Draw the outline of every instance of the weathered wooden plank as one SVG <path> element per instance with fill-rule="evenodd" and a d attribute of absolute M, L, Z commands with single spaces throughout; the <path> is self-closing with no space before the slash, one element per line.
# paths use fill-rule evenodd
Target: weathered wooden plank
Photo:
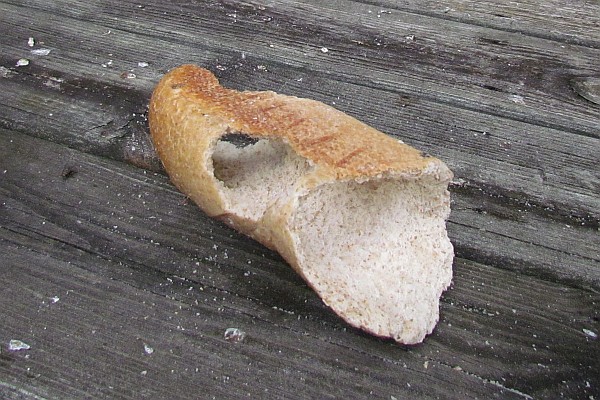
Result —
<path fill-rule="evenodd" d="M 454 286 L 443 298 L 441 323 L 423 346 L 407 348 L 357 332 L 338 320 L 274 253 L 207 218 L 168 183 L 165 177 L 5 130 L 0 137 L 0 245 L 6 264 L 0 285 L 8 290 L 0 299 L 0 309 L 5 310 L 5 322 L 0 329 L 0 340 L 20 339 L 34 346 L 28 359 L 21 353 L 9 353 L 0 364 L 3 378 L 0 393 L 21 390 L 47 397 L 77 396 L 84 380 L 87 392 L 106 397 L 135 398 L 140 390 L 152 397 L 176 392 L 180 398 L 195 397 L 199 390 L 218 397 L 226 392 L 235 396 L 290 397 L 354 396 L 431 398 L 488 397 L 517 398 L 565 396 L 580 399 L 600 392 L 597 372 L 600 343 L 584 332 L 600 332 L 598 292 L 570 287 L 461 259 L 456 261 Z M 224 328 L 238 326 L 248 331 L 250 339 L 235 348 L 221 339 Z M 144 342 L 157 350 L 152 355 L 144 354 Z"/>
<path fill-rule="evenodd" d="M 489 117 L 484 121 L 478 121 L 477 113 L 465 111 L 456 114 L 452 108 L 421 99 L 405 100 L 410 103 L 392 115 L 369 104 L 369 99 L 377 98 L 385 105 L 398 100 L 395 94 L 366 89 L 347 83 L 343 88 L 352 98 L 336 100 L 335 105 L 359 117 L 366 112 L 362 119 L 386 131 L 397 135 L 408 143 L 443 157 L 456 173 L 457 177 L 466 181 L 469 187 L 484 188 L 489 192 L 535 203 L 556 212 L 585 218 L 589 216 L 596 221 L 600 204 L 597 194 L 600 189 L 600 175 L 596 163 L 596 147 L 600 143 L 595 139 L 578 137 L 565 132 L 533 126 L 504 118 Z M 0 95 L 0 100 L 6 107 L 6 124 L 14 129 L 23 130 L 94 153 L 127 160 L 137 165 L 156 170 L 159 165 L 148 140 L 144 112 L 149 93 L 143 93 L 117 86 L 109 86 L 99 89 L 77 79 L 67 82 L 56 83 L 59 87 L 48 87 L 47 83 L 60 78 L 50 78 L 44 70 L 24 74 L 10 73 L 3 82 L 4 91 Z M 291 92 L 301 92 L 301 85 L 279 77 L 266 77 L 247 72 L 238 76 L 238 80 L 253 80 L 256 87 L 272 87 L 278 85 L 287 85 Z M 332 100 L 315 85 L 312 96 L 326 102 Z M 27 92 L 27 103 L 18 101 Z M 19 108 L 7 107 L 15 104 L 15 98 Z"/>
<path fill-rule="evenodd" d="M 7 269 L 0 280 L 8 290 L 0 302 L 7 311 L 0 335 L 2 339 L 19 338 L 31 346 L 31 350 L 5 353 L 1 364 L 0 394 L 18 390 L 24 398 L 51 398 L 82 397 L 132 399 L 143 397 L 158 398 L 257 398 L 324 398 L 357 397 L 388 398 L 396 396 L 452 398 L 458 396 L 527 398 L 503 386 L 432 361 L 427 358 L 380 342 L 379 347 L 387 352 L 387 357 L 366 353 L 359 348 L 350 348 L 309 332 L 299 332 L 237 309 L 239 302 L 231 294 L 206 288 L 202 291 L 192 282 L 171 285 L 167 295 L 157 295 L 151 291 L 135 290 L 120 279 L 116 281 L 89 273 L 76 264 L 57 261 L 44 254 L 22 248 L 8 246 L 3 242 L 3 250 L 10 250 Z M 249 337 L 242 343 L 227 343 L 223 338 L 224 329 L 232 326 L 244 328 Z M 165 277 L 155 276 L 154 285 L 164 285 Z M 185 294 L 194 288 L 194 295 Z"/>
<path fill-rule="evenodd" d="M 544 214 L 533 208 L 522 208 L 496 202 L 492 197 L 486 196 L 461 195 L 455 192 L 452 213 L 448 227 L 457 254 L 462 257 L 503 268 L 507 268 L 523 273 L 542 277 L 567 284 L 598 289 L 600 281 L 600 256 L 598 250 L 600 246 L 600 238 L 597 231 L 559 221 L 549 221 Z"/>
<path fill-rule="evenodd" d="M 587 216 L 600 209 L 600 199 L 595 195 L 598 184 L 595 175 L 600 175 L 595 163 L 596 153 L 591 139 L 578 141 L 584 146 L 578 150 L 572 141 L 561 148 L 554 138 L 560 133 L 543 130 L 533 133 L 537 140 L 521 139 L 516 135 L 527 126 L 510 120 L 501 128 L 502 121 L 488 119 L 487 126 L 470 124 L 468 115 L 463 122 L 452 119 L 439 122 L 434 118 L 440 108 L 422 101 L 414 112 L 421 116 L 407 115 L 405 125 L 416 126 L 416 134 L 404 128 L 400 136 L 410 143 L 437 154 L 438 150 L 449 155 L 448 163 L 465 183 L 454 189 L 462 195 L 457 200 L 452 221 L 457 223 L 455 241 L 459 254 L 488 263 L 492 262 L 535 273 L 544 273 L 586 285 L 599 286 L 600 272 L 597 248 L 600 240 L 596 237 L 566 245 L 563 239 L 564 229 L 551 229 L 547 235 L 541 236 L 535 231 L 546 224 L 536 217 L 533 226 L 529 214 L 540 213 L 546 217 L 560 214 L 567 217 L 572 214 Z M 24 75 L 19 83 L 14 76 L 6 81 L 4 98 L 8 103 L 18 96 L 25 83 L 49 109 L 41 109 L 38 103 L 32 102 L 26 115 L 38 115 L 41 119 L 27 124 L 29 132 L 42 131 L 46 137 L 104 155 L 110 155 L 117 151 L 136 165 L 155 166 L 159 163 L 153 156 L 152 147 L 147 138 L 143 113 L 144 95 L 131 91 L 125 99 L 116 87 L 89 92 L 79 83 L 62 83 L 64 90 L 79 94 L 65 104 L 61 92 L 42 84 L 48 79 L 42 75 Z M 571 230 L 571 237 L 579 238 L 578 229 L 596 229 L 595 220 L 572 220 L 563 218 L 565 225 L 584 225 Z M 496 199 L 498 195 L 506 195 L 506 190 L 512 190 L 511 195 L 521 193 L 519 213 L 509 209 L 516 204 Z M 462 154 L 465 147 L 486 148 L 487 154 L 499 159 L 492 162 L 476 154 Z M 378 95 L 367 91 L 365 97 L 352 104 L 354 113 L 368 106 L 366 98 Z M 435 132 L 450 129 L 454 132 L 450 141 L 435 137 Z M 576 168 L 588 170 L 587 181 L 578 179 Z M 385 117 L 379 110 L 372 120 L 376 124 Z M 101 105 L 112 98 L 122 99 L 105 108 Z M 268 86 L 274 83 L 260 78 L 258 85 Z M 51 121 L 57 121 L 57 125 L 48 124 L 46 113 L 53 114 Z M 580 185 L 577 189 L 577 198 L 573 199 L 573 182 Z M 537 163 L 533 164 L 529 157 L 532 152 L 537 153 Z M 537 148 L 537 141 L 545 143 L 548 148 Z M 497 171 L 511 171 L 510 175 L 500 176 Z M 511 140 L 511 147 L 507 149 L 501 145 Z M 482 234 L 482 230 L 492 229 L 492 234 Z M 510 131 L 517 132 L 512 136 L 497 137 L 497 135 L 510 135 Z M 72 119 L 78 119 L 79 125 L 72 125 Z M 501 227 L 501 232 L 494 233 L 494 227 Z M 496 145 L 501 150 L 491 152 Z M 589 232 L 581 235 L 589 238 Z M 484 129 L 491 129 L 486 135 Z M 496 240 L 486 239 L 488 235 Z"/>
<path fill-rule="evenodd" d="M 39 14 L 37 30 L 50 38 L 71 38 L 47 57 L 38 57 L 28 69 L 5 70 L 7 91 L 2 99 L 4 126 L 64 139 L 106 155 L 124 156 L 141 165 L 157 167 L 144 134 L 143 108 L 153 85 L 164 70 L 182 62 L 194 61 L 211 67 L 222 75 L 224 83 L 238 88 L 271 89 L 326 101 L 387 132 L 397 134 L 411 143 L 426 148 L 448 161 L 459 176 L 477 189 L 534 204 L 564 216 L 575 215 L 598 225 L 600 174 L 595 164 L 599 124 L 597 106 L 572 91 L 573 79 L 597 72 L 596 60 L 600 55 L 596 49 L 577 46 L 565 50 L 560 42 L 513 34 L 511 45 L 497 46 L 477 38 L 497 31 L 441 19 L 441 25 L 432 22 L 433 17 L 408 14 L 405 19 L 385 13 L 363 21 L 371 6 L 334 1 L 325 12 L 316 6 L 287 1 L 282 9 L 227 3 L 199 9 L 201 2 L 178 13 L 169 12 L 168 5 L 150 5 L 140 8 L 124 2 L 107 11 L 95 3 L 73 3 L 63 9 L 43 3 L 30 6 Z M 17 57 L 28 55 L 23 37 L 34 34 L 28 21 L 32 10 L 4 4 L 15 34 L 0 38 L 7 49 L 4 63 L 8 69 Z M 377 35 L 378 30 L 395 37 L 395 43 L 359 44 L 361 35 Z M 320 53 L 318 46 L 307 47 L 312 36 L 322 41 L 326 39 L 343 48 L 341 52 Z M 401 36 L 407 32 L 429 38 L 418 46 Z M 163 61 L 162 53 L 182 54 L 181 59 Z M 137 79 L 121 79 L 123 73 L 133 69 Z M 139 60 L 153 61 L 150 68 L 137 68 Z M 327 15 L 336 14 L 336 34 Z M 297 36 L 299 31 L 320 30 L 313 35 Z M 182 19 L 190 18 L 189 31 L 183 30 Z M 334 14 L 334 7 L 348 8 Z M 23 97 L 23 89 L 34 92 Z M 61 102 L 65 93 L 73 97 Z"/>
<path fill-rule="evenodd" d="M 177 46 L 187 60 L 213 52 L 221 53 L 223 67 L 228 67 L 244 53 L 272 63 L 330 73 L 330 78 L 356 81 L 391 90 L 403 89 L 460 106 L 510 117 L 598 137 L 596 115 L 569 88 L 570 79 L 598 73 L 597 62 L 600 50 L 583 46 L 570 46 L 567 52 L 560 42 L 504 32 L 505 46 L 493 44 L 495 31 L 491 29 L 433 17 L 405 13 L 373 15 L 372 6 L 350 1 L 320 2 L 319 4 L 286 1 L 276 7 L 244 5 L 234 2 L 185 4 L 185 8 L 169 3 L 139 5 L 131 3 L 114 4 L 81 2 L 29 4 L 27 10 L 5 5 L 12 12 L 8 27 L 18 35 L 6 39 L 13 58 L 20 44 L 15 39 L 29 34 L 22 20 L 29 19 L 32 10 L 46 16 L 36 27 L 52 36 L 76 38 L 86 34 L 73 25 L 92 25 L 96 29 L 91 29 L 103 50 L 111 47 L 115 62 L 121 57 L 127 60 L 138 54 L 153 55 L 153 59 L 160 61 L 162 53 Z M 55 21 L 62 18 L 71 23 L 59 28 Z M 97 36 L 110 30 L 107 38 Z M 329 48 L 327 54 L 320 51 L 323 46 Z M 88 52 L 99 52 L 93 48 L 87 48 Z M 82 47 L 73 39 L 73 46 Z"/>
<path fill-rule="evenodd" d="M 442 4 L 434 1 L 415 1 L 403 2 L 402 6 L 392 1 L 382 1 L 377 4 L 384 8 L 399 9 L 418 14 L 424 14 L 459 21 L 464 23 L 488 27 L 509 32 L 517 32 L 530 36 L 534 36 L 569 43 L 573 43 L 596 48 L 600 48 L 600 14 L 596 3 L 583 0 L 566 2 L 558 0 L 544 1 L 527 0 L 518 2 L 510 1 L 447 1 Z"/>
<path fill-rule="evenodd" d="M 508 120 L 503 128 L 500 121 L 488 120 L 486 126 L 469 125 L 468 115 L 463 122 L 454 119 L 437 121 L 434 117 L 438 108 L 421 100 L 417 111 L 421 116 L 407 115 L 406 125 L 415 126 L 416 133 L 404 128 L 400 136 L 408 142 L 433 153 L 447 154 L 449 164 L 463 182 L 452 189 L 456 196 L 450 228 L 453 232 L 458 253 L 468 258 L 537 274 L 541 273 L 582 285 L 600 286 L 599 252 L 600 238 L 594 234 L 597 224 L 594 212 L 600 210 L 600 200 L 596 194 L 598 169 L 595 162 L 596 154 L 593 139 L 579 139 L 580 149 L 564 132 L 541 130 L 535 132 L 536 139 L 521 139 L 517 135 L 500 137 L 527 128 L 521 123 Z M 119 155 L 138 165 L 155 168 L 158 164 L 147 137 L 142 107 L 146 103 L 142 94 L 129 93 L 127 99 L 118 93 L 119 87 L 90 93 L 76 84 L 64 84 L 66 89 L 78 94 L 72 98 L 43 85 L 47 77 L 26 75 L 18 83 L 13 76 L 5 82 L 4 98 L 8 103 L 18 96 L 25 83 L 43 104 L 50 108 L 41 109 L 38 102 L 32 102 L 25 117 L 33 116 L 22 129 L 102 155 Z M 466 147 L 480 148 L 497 159 L 492 161 L 470 151 L 461 152 Z M 447 142 L 434 136 L 436 132 L 449 129 L 455 133 Z M 353 104 L 355 111 L 368 106 L 366 99 Z M 102 104 L 113 96 L 120 100 L 103 109 Z M 587 170 L 587 180 L 580 179 L 576 169 Z M 372 120 L 375 124 L 384 117 L 379 111 Z M 563 147 L 557 140 L 558 136 L 567 141 Z M 537 163 L 530 159 L 530 153 L 536 153 Z M 510 148 L 501 147 L 508 140 L 512 142 Z M 568 218 L 572 215 L 585 217 L 581 220 Z M 507 202 L 507 189 L 514 200 Z M 565 229 L 571 241 L 564 241 Z M 273 84 L 267 80 L 260 80 L 266 86 Z M 546 148 L 538 147 L 538 142 L 546 143 Z M 80 124 L 71 125 L 74 118 Z M 46 114 L 53 114 L 49 122 Z M 495 133 L 484 133 L 486 128 Z"/>

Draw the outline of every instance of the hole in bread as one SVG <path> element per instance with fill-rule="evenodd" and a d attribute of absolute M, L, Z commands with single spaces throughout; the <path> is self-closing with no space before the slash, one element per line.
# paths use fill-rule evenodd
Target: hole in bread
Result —
<path fill-rule="evenodd" d="M 308 161 L 299 156 L 286 144 L 282 140 L 258 138 L 238 132 L 225 134 L 216 144 L 212 157 L 214 175 L 222 184 L 222 191 L 224 195 L 228 211 L 244 218 L 256 221 L 260 219 L 270 204 L 278 198 L 287 194 L 293 187 L 298 178 L 305 174 L 310 168 Z"/>
<path fill-rule="evenodd" d="M 366 327 L 375 334 L 402 338 L 407 342 L 420 340 L 424 334 L 430 332 L 437 321 L 439 298 L 443 290 L 450 284 L 453 249 L 445 230 L 445 218 L 448 212 L 448 194 L 443 186 L 431 181 L 403 181 L 380 179 L 361 183 L 353 181 L 322 185 L 301 198 L 290 227 L 304 274 L 323 300 L 350 322 L 358 326 Z"/>

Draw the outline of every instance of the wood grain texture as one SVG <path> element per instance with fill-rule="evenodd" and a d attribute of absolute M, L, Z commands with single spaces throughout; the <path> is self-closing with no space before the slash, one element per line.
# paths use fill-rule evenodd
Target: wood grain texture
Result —
<path fill-rule="evenodd" d="M 573 45 L 567 51 L 561 42 L 400 11 L 390 14 L 368 4 L 335 1 L 327 7 L 287 1 L 281 8 L 225 2 L 209 7 L 203 3 L 186 4 L 183 8 L 173 5 L 120 3 L 106 8 L 102 3 L 72 2 L 59 9 L 43 2 L 24 8 L 6 4 L 5 8 L 12 13 L 7 28 L 16 33 L 2 38 L 6 51 L 3 55 L 9 78 L 2 101 L 12 117 L 3 126 L 15 129 L 23 129 L 93 148 L 98 147 L 102 154 L 128 158 L 142 165 L 157 165 L 148 159 L 148 146 L 142 145 L 143 107 L 155 82 L 163 72 L 181 63 L 192 62 L 211 68 L 221 75 L 224 84 L 240 89 L 269 89 L 328 102 L 383 131 L 398 136 L 449 161 L 460 177 L 477 187 L 510 198 L 523 199 L 564 215 L 582 217 L 598 227 L 600 178 L 595 163 L 599 137 L 598 105 L 585 99 L 572 88 L 576 81 L 600 75 L 597 66 L 600 49 Z M 35 61 L 26 69 L 11 68 L 15 61 L 29 52 L 22 37 L 35 36 L 28 23 L 33 12 L 42 36 L 73 39 L 44 45 L 56 47 L 48 56 Z M 22 97 L 20 78 L 35 90 L 14 113 L 14 100 Z M 73 91 L 73 104 L 62 104 L 60 92 Z M 497 35 L 513 35 L 505 46 L 494 44 Z M 136 79 L 122 79 L 123 74 L 133 70 Z M 143 69 L 136 66 L 138 62 L 151 61 L 151 66 Z M 164 54 L 183 54 L 175 59 Z M 180 28 L 188 17 L 187 30 Z M 68 124 L 76 118 L 79 124 Z M 71 128 L 64 129 L 61 120 Z"/>
<path fill-rule="evenodd" d="M 595 48 L 600 47 L 600 16 L 597 11 L 597 2 L 583 0 L 566 3 L 558 0 L 540 2 L 527 0 L 518 2 L 502 1 L 498 2 L 484 1 L 475 2 L 453 1 L 446 1 L 443 5 L 434 1 L 409 1 L 402 5 L 401 9 L 418 14 L 430 15 L 439 18 L 454 20 L 464 23 L 487 27 L 502 31 L 515 32 L 537 37 L 568 43 L 579 44 Z M 393 8 L 399 6 L 391 1 L 383 1 L 381 5 L 388 5 Z"/>
<path fill-rule="evenodd" d="M 206 0 L 158 2 L 0 0 L 0 315 L 0 398 L 197 398 L 199 393 L 209 397 L 306 398 L 600 398 L 600 342 L 589 333 L 599 333 L 600 249 L 600 84 L 600 4 L 596 1 L 447 2 L 315 0 L 277 2 L 269 1 Z M 167 70 L 184 63 L 195 63 L 215 71 L 225 86 L 243 90 L 270 90 L 322 101 L 445 161 L 456 173 L 449 233 L 457 254 L 454 285 L 442 301 L 442 322 L 425 344 L 407 349 L 346 328 L 275 254 L 207 218 L 179 194 L 165 178 L 147 135 L 146 108 L 152 88 Z M 248 331 L 248 340 L 237 344 L 224 342 L 223 331 L 232 325 Z M 31 350 L 11 353 L 6 348 L 9 339 L 20 339 L 33 346 Z M 29 60 L 29 66 L 15 66 L 21 57 Z M 156 350 L 147 355 L 144 343 Z M 31 51 L 49 49 L 46 56 Z"/>
<path fill-rule="evenodd" d="M 530 398 L 560 392 L 574 396 L 600 384 L 595 373 L 599 342 L 588 337 L 582 329 L 600 330 L 597 293 L 568 287 L 462 259 L 456 260 L 454 286 L 443 298 L 441 323 L 425 345 L 408 348 L 374 338 L 349 328 L 328 310 L 277 255 L 205 216 L 172 188 L 164 177 L 5 130 L 0 137 L 2 167 L 9 165 L 0 184 L 0 241 L 5 265 L 2 276 L 4 321 L 0 339 L 4 344 L 15 337 L 33 346 L 23 353 L 3 352 L 1 391 L 16 388 L 50 398 L 81 396 L 83 392 L 102 397 L 135 398 L 141 393 L 157 398 L 178 386 L 178 397 L 194 398 L 207 381 L 216 383 L 209 395 L 261 396 L 266 388 L 270 397 L 308 398 L 325 394 L 334 397 L 389 396 Z M 232 326 L 248 331 L 248 341 L 236 344 L 223 341 L 223 330 Z M 72 175 L 64 177 L 64 159 L 71 160 Z M 156 351 L 146 355 L 144 343 Z"/>

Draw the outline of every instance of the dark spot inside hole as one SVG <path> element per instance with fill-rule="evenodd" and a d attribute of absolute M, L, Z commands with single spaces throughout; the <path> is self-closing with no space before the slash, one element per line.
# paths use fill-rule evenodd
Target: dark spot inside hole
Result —
<path fill-rule="evenodd" d="M 222 136 L 220 140 L 228 142 L 234 145 L 239 148 L 243 148 L 258 143 L 259 139 L 254 138 L 246 134 L 240 133 L 234 132 L 236 133 L 228 133 Z"/>
<path fill-rule="evenodd" d="M 177 89 L 181 88 L 185 86 L 185 84 L 181 83 L 176 83 L 171 86 L 172 89 Z"/>
<path fill-rule="evenodd" d="M 426 157 L 430 157 L 432 156 L 428 153 L 423 151 L 420 153 L 421 157 L 428 158 Z"/>

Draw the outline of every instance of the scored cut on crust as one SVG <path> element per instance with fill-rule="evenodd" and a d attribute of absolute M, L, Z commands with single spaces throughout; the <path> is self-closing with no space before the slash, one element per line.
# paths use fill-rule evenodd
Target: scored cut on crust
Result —
<path fill-rule="evenodd" d="M 163 77 L 153 92 L 149 110 L 149 121 L 152 140 L 173 183 L 207 213 L 280 253 L 330 307 L 348 323 L 381 337 L 389 337 L 406 344 L 420 343 L 434 328 L 439 318 L 439 297 L 451 283 L 453 250 L 447 235 L 445 223 L 450 211 L 448 186 L 453 174 L 443 162 L 384 134 L 346 114 L 320 102 L 264 91 L 238 91 L 222 87 L 211 71 L 192 65 L 184 65 L 173 70 Z"/>

